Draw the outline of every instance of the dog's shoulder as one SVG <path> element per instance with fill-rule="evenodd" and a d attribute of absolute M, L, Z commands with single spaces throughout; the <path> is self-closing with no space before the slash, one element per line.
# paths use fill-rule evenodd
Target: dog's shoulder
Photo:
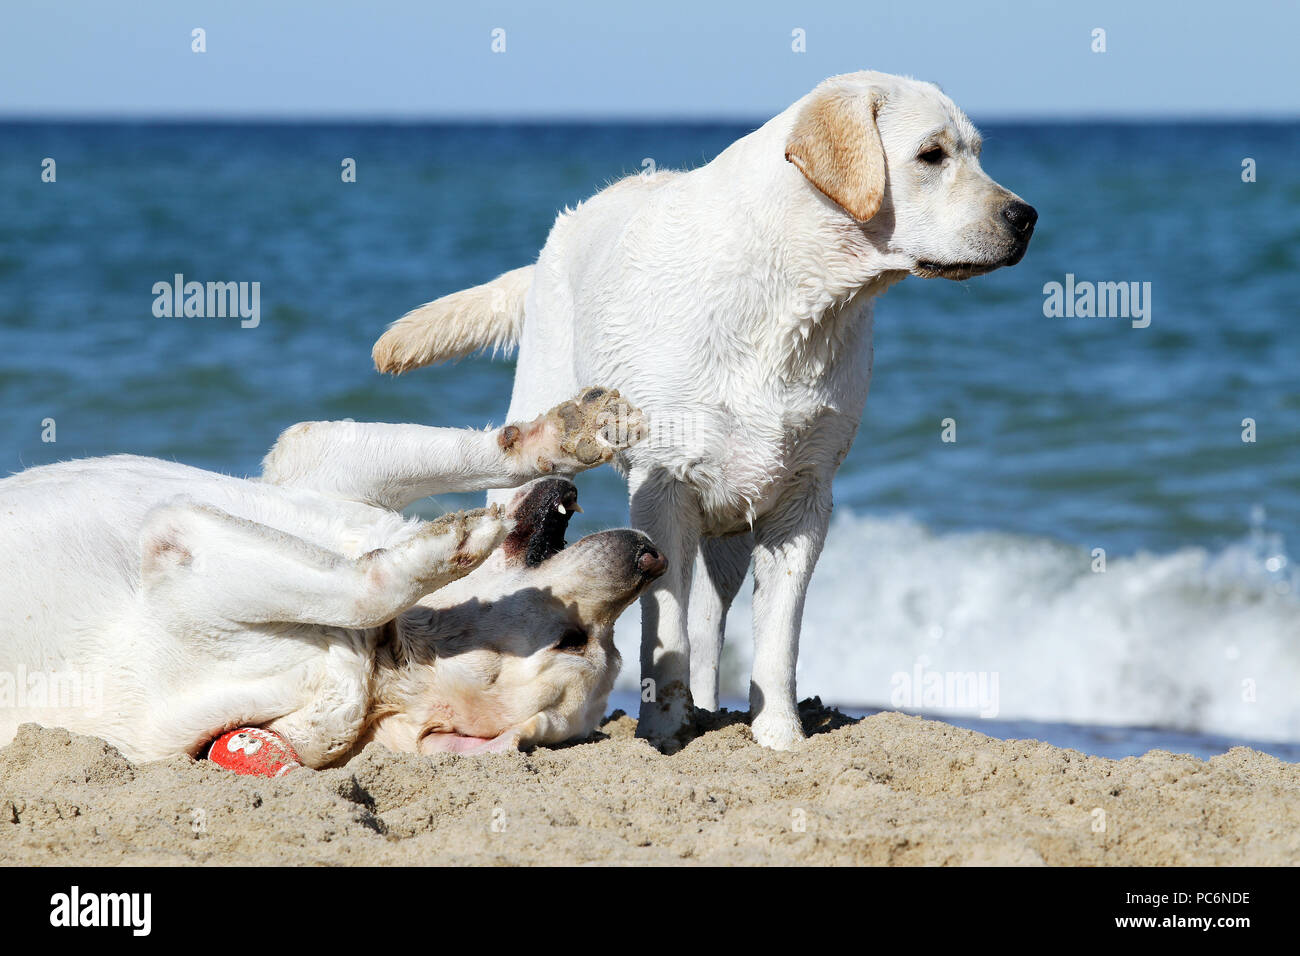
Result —
<path fill-rule="evenodd" d="M 557 226 L 564 222 L 570 222 L 590 217 L 632 210 L 667 186 L 681 181 L 689 173 L 675 170 L 657 170 L 630 175 L 614 181 L 598 192 L 572 207 L 566 207 L 557 218 Z"/>

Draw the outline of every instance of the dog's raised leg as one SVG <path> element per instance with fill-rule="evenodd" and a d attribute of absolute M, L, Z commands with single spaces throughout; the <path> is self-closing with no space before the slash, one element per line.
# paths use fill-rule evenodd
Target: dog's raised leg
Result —
<path fill-rule="evenodd" d="M 191 626 L 207 621 L 252 624 L 279 622 L 313 624 L 346 628 L 370 628 L 385 624 L 426 594 L 472 571 L 500 544 L 513 525 L 497 507 L 453 513 L 412 528 L 410 536 L 396 545 L 351 559 L 282 531 L 180 498 L 150 512 L 141 537 L 142 582 L 146 599 L 157 609 L 184 615 Z"/>
<path fill-rule="evenodd" d="M 642 414 L 613 390 L 591 388 L 531 421 L 486 431 L 403 424 L 341 422 L 306 422 L 287 428 L 263 461 L 262 481 L 276 485 L 309 488 L 332 496 L 396 510 L 429 495 L 516 487 L 545 474 L 572 474 L 610 461 L 615 453 L 635 443 L 643 433 Z"/>
<path fill-rule="evenodd" d="M 724 641 L 727 614 L 750 565 L 754 544 L 752 535 L 744 534 L 723 538 L 705 538 L 701 540 L 693 576 L 688 607 L 690 655 L 691 689 L 694 706 L 715 712 L 719 705 L 719 662 Z"/>
<path fill-rule="evenodd" d="M 637 733 L 668 752 L 679 750 L 691 728 L 693 707 L 689 684 L 691 669 L 687 614 L 694 560 L 699 540 L 699 511 L 694 491 L 657 468 L 648 474 L 635 472 L 630 476 L 632 526 L 648 534 L 668 563 L 665 573 L 642 597 L 641 675 L 643 683 Z"/>
<path fill-rule="evenodd" d="M 782 750 L 796 748 L 804 737 L 797 710 L 795 674 L 800 630 L 807 588 L 825 540 L 831 512 L 831 474 L 821 479 L 814 478 L 785 497 L 781 505 L 758 523 L 755 530 L 753 615 L 754 653 L 750 690 L 751 725 L 756 740 L 765 747 Z"/>

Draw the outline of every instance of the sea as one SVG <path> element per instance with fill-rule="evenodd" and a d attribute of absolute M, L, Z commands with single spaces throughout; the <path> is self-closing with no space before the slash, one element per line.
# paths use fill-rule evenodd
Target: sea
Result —
<path fill-rule="evenodd" d="M 1032 737 L 1117 759 L 1157 748 L 1207 757 L 1245 743 L 1295 762 L 1300 754 L 1300 264 L 1300 123 L 983 123 L 985 170 L 1036 207 L 1041 218 L 1021 264 L 964 283 L 908 278 L 876 303 L 875 377 L 857 440 L 836 480 L 834 522 L 807 599 L 798 673 L 799 692 L 862 714 L 890 708 L 925 714 L 1000 737 Z M 342 124 L 0 122 L 0 473 L 76 457 L 132 452 L 250 475 L 280 430 L 297 421 L 341 418 L 478 427 L 503 421 L 514 371 L 508 359 L 475 358 L 394 378 L 375 373 L 369 348 L 387 324 L 415 306 L 534 260 L 557 213 L 627 174 L 702 165 L 755 123 Z M 257 319 L 168 315 L 156 289 L 182 279 L 257 284 Z M 579 477 L 582 508 L 570 536 L 627 523 L 626 491 L 610 468 Z M 729 618 L 722 695 L 743 709 L 751 654 L 748 586 Z M 625 664 L 614 702 L 635 709 L 638 609 L 618 623 Z M 470 495 L 420 503 L 425 515 L 476 503 Z"/>

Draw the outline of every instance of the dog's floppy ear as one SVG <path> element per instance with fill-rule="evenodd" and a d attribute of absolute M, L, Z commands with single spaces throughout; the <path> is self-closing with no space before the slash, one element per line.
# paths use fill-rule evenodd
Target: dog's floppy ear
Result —
<path fill-rule="evenodd" d="M 879 103 L 878 95 L 873 92 L 866 97 L 845 91 L 829 90 L 814 96 L 800 112 L 786 146 L 786 159 L 795 165 L 814 186 L 860 222 L 868 221 L 877 213 L 882 201 L 886 178 L 884 151 L 876 120 Z"/>

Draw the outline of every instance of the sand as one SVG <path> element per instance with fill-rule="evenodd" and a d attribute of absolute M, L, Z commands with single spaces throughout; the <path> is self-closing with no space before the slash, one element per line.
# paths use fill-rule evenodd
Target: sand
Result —
<path fill-rule="evenodd" d="M 677 754 L 664 756 L 634 737 L 635 721 L 617 711 L 592 741 L 525 754 L 474 757 L 397 755 L 372 744 L 342 769 L 296 771 L 278 780 L 243 777 L 185 756 L 134 766 L 104 741 L 26 724 L 0 755 L 0 861 L 10 864 L 683 864 L 986 864 L 1043 865 L 1292 864 L 1300 862 L 1300 767 L 1243 747 L 1207 761 L 1157 751 L 1116 762 L 1032 741 L 1002 741 L 934 721 L 887 712 L 855 722 L 810 700 L 801 706 L 811 738 L 798 753 L 773 753 L 756 746 L 741 714 L 708 715 L 708 730 Z"/>

